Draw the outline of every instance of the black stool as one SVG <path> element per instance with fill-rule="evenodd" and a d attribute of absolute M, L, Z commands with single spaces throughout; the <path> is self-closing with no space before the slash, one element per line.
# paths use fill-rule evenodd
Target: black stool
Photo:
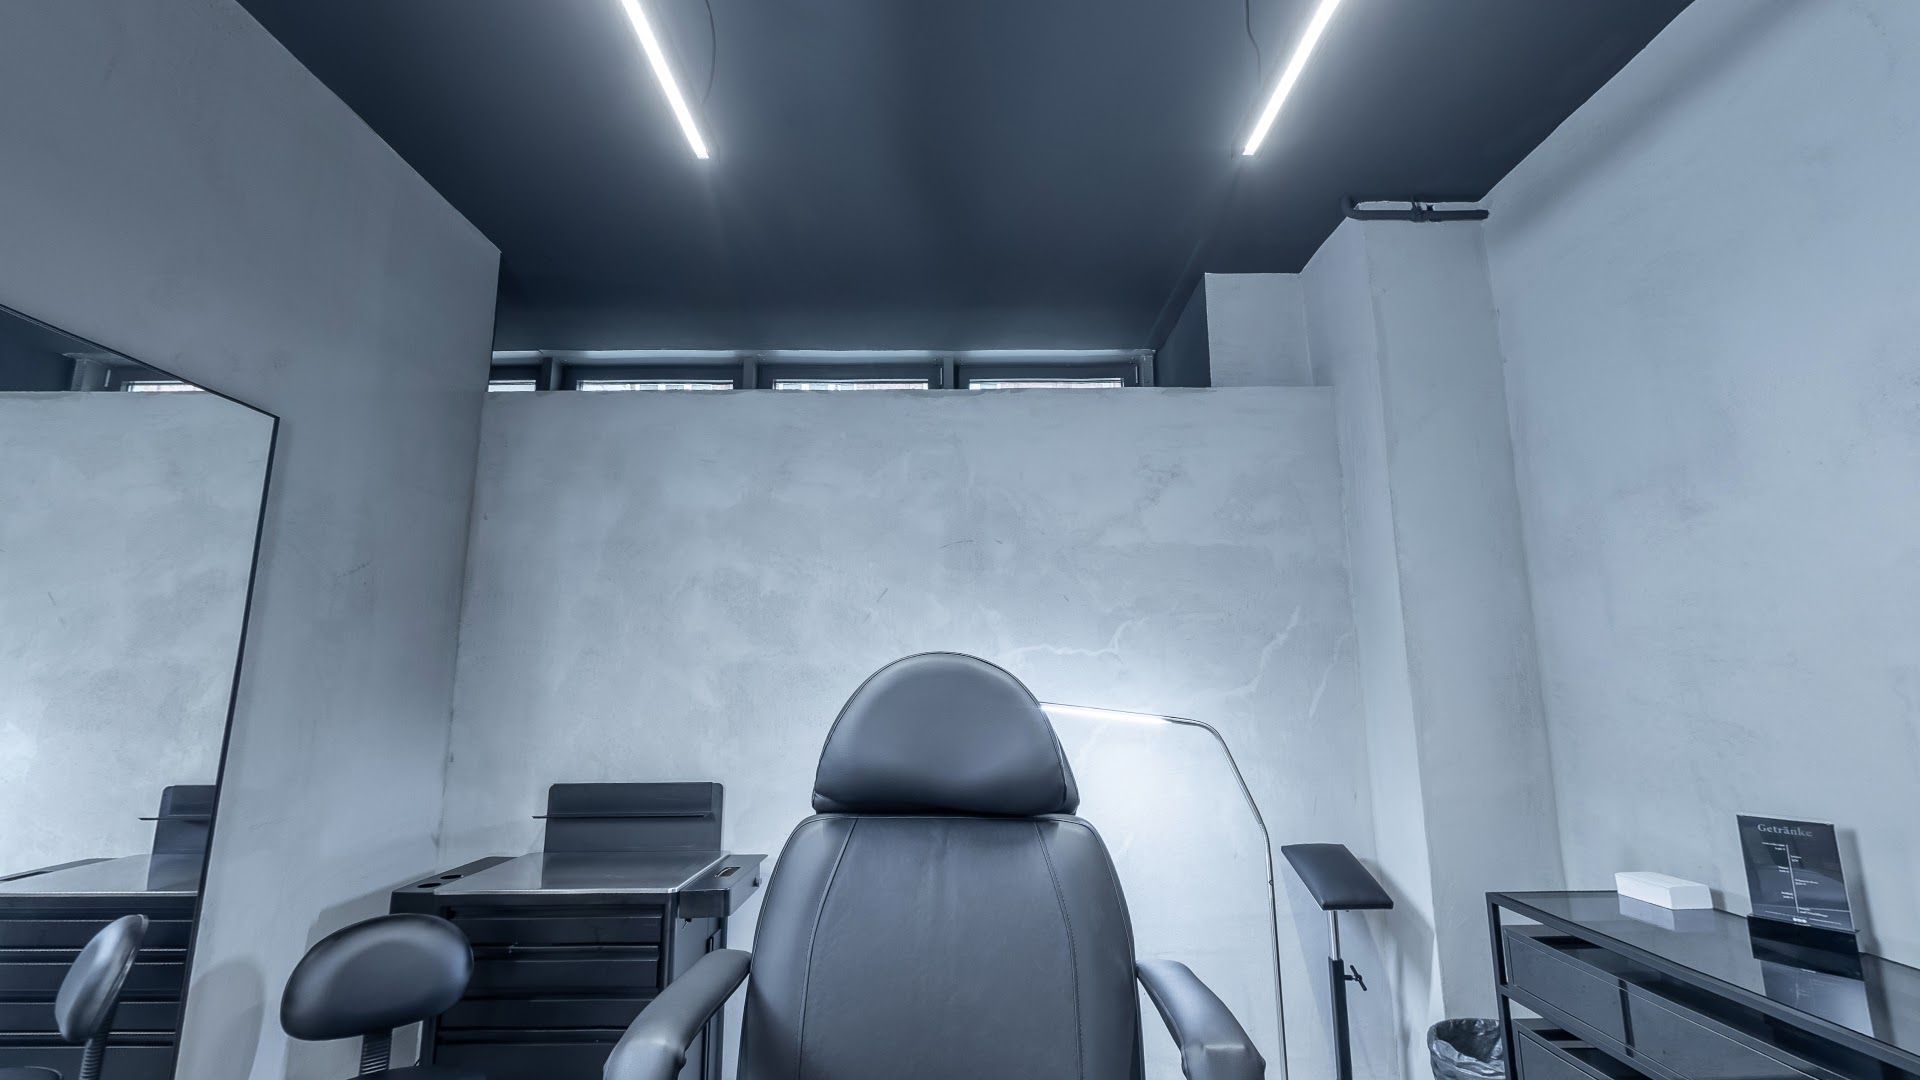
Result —
<path fill-rule="evenodd" d="M 343 928 L 314 945 L 289 976 L 279 1013 L 284 1031 L 298 1040 L 317 1041 L 362 1037 L 360 1076 L 377 1074 L 387 1080 L 485 1080 L 484 1075 L 469 1070 L 430 1066 L 389 1069 L 393 1029 L 436 1017 L 461 999 L 473 970 L 472 950 L 464 934 L 449 921 L 424 914 L 396 914 L 377 917 Z M 1 1073 L 0 1080 L 16 1080 Z"/>
<path fill-rule="evenodd" d="M 54 1003 L 56 1025 L 62 1037 L 70 1043 L 85 1045 L 77 1080 L 99 1080 L 108 1034 L 124 986 L 148 928 L 148 919 L 142 915 L 122 916 L 99 931 L 82 950 L 64 976 Z M 0 1067 L 0 1080 L 62 1080 L 58 1071 L 36 1067 Z"/>

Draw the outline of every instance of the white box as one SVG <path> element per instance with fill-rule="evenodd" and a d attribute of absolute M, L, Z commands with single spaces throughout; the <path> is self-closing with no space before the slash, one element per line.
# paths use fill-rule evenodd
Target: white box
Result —
<path fill-rule="evenodd" d="M 1620 895 L 1665 908 L 1678 910 L 1707 909 L 1713 906 L 1710 888 L 1703 884 L 1656 872 L 1618 872 L 1616 876 L 1616 889 Z"/>

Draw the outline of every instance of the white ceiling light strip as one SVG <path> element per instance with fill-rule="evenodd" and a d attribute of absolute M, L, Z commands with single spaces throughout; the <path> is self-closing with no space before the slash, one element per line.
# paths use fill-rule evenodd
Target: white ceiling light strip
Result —
<path fill-rule="evenodd" d="M 1313 51 L 1323 35 L 1341 0 L 1320 0 L 1301 38 L 1290 57 L 1278 83 L 1262 109 L 1242 152 L 1244 157 L 1256 154 L 1269 132 L 1283 105 L 1298 81 Z"/>
<path fill-rule="evenodd" d="M 629 20 L 676 119 L 697 158 L 707 160 L 710 156 L 708 148 L 696 124 L 689 106 L 671 72 L 665 53 L 641 5 L 639 0 L 619 0 Z"/>

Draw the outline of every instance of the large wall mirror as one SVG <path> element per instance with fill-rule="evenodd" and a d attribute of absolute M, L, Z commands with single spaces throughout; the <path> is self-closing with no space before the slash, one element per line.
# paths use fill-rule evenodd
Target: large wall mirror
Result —
<path fill-rule="evenodd" d="M 55 997 L 72 963 L 93 936 L 124 915 L 148 919 L 107 1043 L 104 1075 L 119 1080 L 170 1077 L 248 605 L 261 514 L 277 423 L 275 417 L 0 307 L 0 1067 L 40 1066 L 78 1077 L 83 1051 L 63 1038 L 55 1021 Z"/>

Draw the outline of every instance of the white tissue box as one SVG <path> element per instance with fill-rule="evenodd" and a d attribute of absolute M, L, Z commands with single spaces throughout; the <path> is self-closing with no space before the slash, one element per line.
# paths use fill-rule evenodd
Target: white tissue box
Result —
<path fill-rule="evenodd" d="M 1616 876 L 1616 889 L 1621 896 L 1670 909 L 1683 910 L 1712 908 L 1711 890 L 1706 885 L 1669 875 L 1652 872 L 1618 872 Z"/>

